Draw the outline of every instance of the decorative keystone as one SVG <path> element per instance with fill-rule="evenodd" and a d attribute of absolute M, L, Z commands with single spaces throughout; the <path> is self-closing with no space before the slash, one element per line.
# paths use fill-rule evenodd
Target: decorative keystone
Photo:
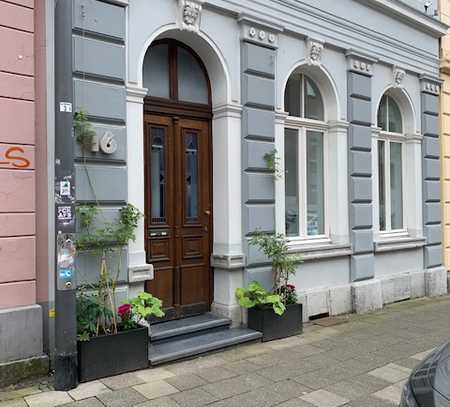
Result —
<path fill-rule="evenodd" d="M 403 82 L 406 75 L 406 71 L 405 70 L 398 67 L 394 66 L 393 71 L 393 81 L 394 87 L 401 87 L 403 86 Z"/>
<path fill-rule="evenodd" d="M 205 0 L 178 0 L 179 10 L 179 24 L 181 29 L 193 32 L 198 32 L 200 28 L 201 17 L 202 9 Z"/>
<path fill-rule="evenodd" d="M 324 42 L 320 40 L 317 40 L 309 38 L 307 40 L 307 54 L 308 64 L 313 65 L 320 65 L 321 63 L 322 55 L 324 46 Z"/>

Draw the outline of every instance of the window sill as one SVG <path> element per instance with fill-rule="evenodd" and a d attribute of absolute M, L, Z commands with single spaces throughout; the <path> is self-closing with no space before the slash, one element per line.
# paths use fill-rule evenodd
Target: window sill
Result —
<path fill-rule="evenodd" d="M 376 253 L 381 252 L 386 252 L 403 250 L 419 248 L 425 245 L 425 237 L 417 237 L 405 236 L 403 237 L 388 237 L 382 238 L 374 242 L 374 249 Z"/>
<path fill-rule="evenodd" d="M 294 242 L 289 242 L 289 253 L 299 254 L 302 260 L 306 261 L 347 256 L 352 254 L 351 246 L 348 244 L 319 243 L 305 243 L 301 244 Z"/>

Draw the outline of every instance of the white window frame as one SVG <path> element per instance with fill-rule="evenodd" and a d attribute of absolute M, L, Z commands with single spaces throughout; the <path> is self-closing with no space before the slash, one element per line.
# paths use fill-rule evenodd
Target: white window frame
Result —
<path fill-rule="evenodd" d="M 405 177 L 406 171 L 406 137 L 402 134 L 385 132 L 381 132 L 377 138 L 377 152 L 376 163 L 378 182 L 379 184 L 379 175 L 378 171 L 379 165 L 378 161 L 379 157 L 378 146 L 378 141 L 384 141 L 385 143 L 384 151 L 385 167 L 385 214 L 386 230 L 380 230 L 379 218 L 376 220 L 380 237 L 386 238 L 391 237 L 400 237 L 408 235 L 407 222 L 407 211 L 406 202 L 407 202 Z M 402 223 L 403 227 L 399 229 L 392 229 L 391 224 L 391 194 L 390 177 L 391 173 L 390 168 L 390 151 L 391 143 L 397 143 L 401 145 L 402 169 Z M 380 198 L 378 195 L 378 213 L 380 216 Z"/>
<path fill-rule="evenodd" d="M 386 131 L 379 128 L 379 133 L 376 139 L 376 160 L 377 192 L 377 206 L 378 208 L 376 222 L 376 228 L 381 239 L 398 238 L 409 236 L 407 223 L 408 219 L 406 172 L 407 167 L 406 164 L 407 157 L 406 150 L 406 142 L 407 138 L 405 134 Z M 390 149 L 392 141 L 401 144 L 402 170 L 402 223 L 403 227 L 399 229 L 392 229 L 391 224 L 391 211 L 390 162 Z M 385 214 L 386 230 L 380 230 L 380 213 L 381 209 L 380 205 L 379 186 L 379 161 L 378 141 L 385 141 L 384 155 L 385 165 Z M 403 115 L 399 104 L 395 98 L 389 94 L 385 94 L 382 98 L 386 96 L 393 99 L 400 111 L 402 130 L 404 133 L 405 125 Z M 387 103 L 386 111 L 387 117 L 387 125 L 389 128 L 389 103 Z M 380 109 L 381 99 L 378 109 Z M 377 116 L 378 119 L 378 111 Z"/>
<path fill-rule="evenodd" d="M 297 131 L 298 143 L 298 149 L 297 153 L 298 163 L 298 172 L 297 176 L 299 181 L 298 186 L 299 236 L 287 236 L 288 240 L 293 244 L 310 244 L 331 243 L 328 218 L 329 214 L 328 199 L 328 168 L 327 164 L 328 160 L 328 125 L 324 122 L 314 120 L 288 116 L 285 122 L 284 129 L 291 129 Z M 323 196 L 324 204 L 324 233 L 319 235 L 307 235 L 307 184 L 306 180 L 307 168 L 306 149 L 307 131 L 313 131 L 323 133 L 323 188 L 324 192 Z"/>

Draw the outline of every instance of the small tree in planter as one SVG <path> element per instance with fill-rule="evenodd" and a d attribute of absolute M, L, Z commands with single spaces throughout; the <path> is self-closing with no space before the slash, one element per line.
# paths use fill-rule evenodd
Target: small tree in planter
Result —
<path fill-rule="evenodd" d="M 271 260 L 273 273 L 273 283 L 272 292 L 268 292 L 258 282 L 252 282 L 245 288 L 238 288 L 235 293 L 241 307 L 248 308 L 248 327 L 263 332 L 263 341 L 277 339 L 302 333 L 302 305 L 297 303 L 296 287 L 289 283 L 290 278 L 296 273 L 296 267 L 301 261 L 300 257 L 289 253 L 287 240 L 283 234 L 271 235 L 256 232 L 250 240 L 250 244 L 255 246 Z"/>
<path fill-rule="evenodd" d="M 104 216 L 99 210 L 94 183 L 90 176 L 84 154 L 84 169 L 95 200 L 95 205 L 84 205 L 76 207 L 79 223 L 79 231 L 76 242 L 77 252 L 94 252 L 100 257 L 100 269 L 96 283 L 79 286 L 77 292 L 78 356 L 78 362 L 80 381 L 86 381 L 148 367 L 148 356 L 149 326 L 146 319 L 152 316 L 160 317 L 164 315 L 161 301 L 147 293 L 141 293 L 118 308 L 116 302 L 116 292 L 122 261 L 123 248 L 131 240 L 135 241 L 135 231 L 142 215 L 137 208 L 129 204 L 120 209 L 118 219 L 112 222 L 104 218 L 97 222 L 99 216 Z M 77 112 L 74 119 L 74 128 L 77 141 L 84 152 L 91 148 L 95 134 L 85 112 Z M 112 271 L 107 258 L 113 254 L 117 255 L 118 259 L 117 269 Z"/>

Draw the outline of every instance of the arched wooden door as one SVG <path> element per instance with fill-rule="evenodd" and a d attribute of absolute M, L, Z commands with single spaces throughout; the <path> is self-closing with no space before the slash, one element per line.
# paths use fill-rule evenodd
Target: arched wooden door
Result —
<path fill-rule="evenodd" d="M 148 87 L 150 96 L 145 99 L 144 110 L 145 173 L 146 197 L 146 245 L 147 261 L 154 265 L 155 279 L 146 283 L 146 290 L 161 299 L 166 313 L 165 320 L 180 318 L 206 312 L 210 309 L 212 288 L 212 274 L 210 264 L 212 233 L 212 156 L 210 86 L 204 67 L 192 50 L 175 41 L 156 42 L 148 51 L 144 64 L 144 86 Z"/>

